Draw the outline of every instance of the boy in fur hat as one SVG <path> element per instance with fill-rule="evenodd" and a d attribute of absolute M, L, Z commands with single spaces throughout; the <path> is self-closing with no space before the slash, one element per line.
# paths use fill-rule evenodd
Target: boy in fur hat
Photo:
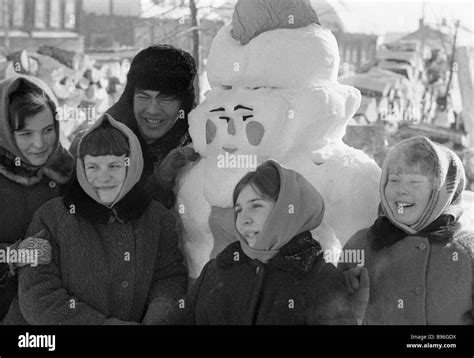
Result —
<path fill-rule="evenodd" d="M 106 112 L 119 122 L 129 127 L 139 139 L 144 157 L 144 174 L 147 178 L 146 191 L 168 208 L 172 207 L 175 199 L 172 190 L 175 177 L 181 168 L 190 160 L 195 160 L 199 157 L 189 145 L 191 141 L 188 131 L 188 114 L 195 106 L 194 80 L 197 72 L 195 62 L 190 54 L 182 50 L 169 45 L 154 45 L 140 51 L 133 59 L 127 78 L 127 83 L 121 98 L 110 108 Z M 72 153 L 76 154 L 78 143 L 82 134 L 79 134 L 72 144 L 70 149 Z"/>
<path fill-rule="evenodd" d="M 465 180 L 464 170 L 460 159 L 452 151 L 421 136 L 417 136 L 398 143 L 389 153 L 383 165 L 380 186 L 381 207 L 382 213 L 371 227 L 360 231 L 351 238 L 344 249 L 349 250 L 365 250 L 365 260 L 369 275 L 371 290 L 364 323 L 375 325 L 452 325 L 473 324 L 473 259 L 474 233 L 462 230 L 458 221 L 462 213 L 461 203 Z M 350 268 L 351 264 L 342 264 L 342 269 Z"/>

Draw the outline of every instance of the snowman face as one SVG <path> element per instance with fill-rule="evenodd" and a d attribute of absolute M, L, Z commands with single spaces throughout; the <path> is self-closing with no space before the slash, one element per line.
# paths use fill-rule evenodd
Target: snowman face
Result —
<path fill-rule="evenodd" d="M 197 151 L 205 151 L 207 155 L 232 154 L 251 154 L 268 155 L 270 148 L 269 144 L 274 140 L 283 123 L 287 118 L 287 103 L 271 89 L 259 89 L 255 90 L 238 89 L 234 90 L 214 90 L 209 93 L 205 102 L 203 103 L 190 114 L 190 132 Z"/>

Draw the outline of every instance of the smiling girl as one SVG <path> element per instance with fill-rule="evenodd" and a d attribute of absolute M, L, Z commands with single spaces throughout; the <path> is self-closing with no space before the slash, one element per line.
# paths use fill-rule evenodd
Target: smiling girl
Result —
<path fill-rule="evenodd" d="M 459 222 L 462 211 L 462 193 L 464 189 L 465 177 L 462 163 L 454 152 L 421 136 L 417 136 L 398 143 L 388 154 L 383 164 L 380 188 L 382 213 L 372 226 L 355 234 L 345 246 L 346 250 L 365 250 L 365 260 L 371 284 L 370 298 L 365 319 L 365 324 L 382 325 L 450 325 L 473 324 L 473 271 L 474 233 L 463 230 Z M 343 270 L 353 266 L 349 264 L 341 264 Z"/>
<path fill-rule="evenodd" d="M 61 146 L 59 139 L 59 122 L 55 119 L 56 107 L 55 99 L 51 90 L 39 79 L 27 76 L 16 76 L 0 82 L 1 99 L 0 104 L 0 250 L 20 248 L 26 246 L 33 248 L 35 244 L 30 238 L 19 245 L 19 240 L 23 239 L 35 211 L 45 202 L 60 195 L 71 177 L 74 163 L 72 156 Z M 14 274 L 13 267 L 0 262 L 0 320 L 4 316 L 17 292 L 17 278 Z M 47 246 L 47 241 L 35 237 L 36 244 Z M 25 246 L 27 240 L 30 243 Z"/>
<path fill-rule="evenodd" d="M 204 325 L 248 325 L 355 324 L 363 317 L 368 298 L 368 280 L 366 269 L 356 268 L 349 271 L 353 286 L 348 287 L 343 273 L 332 265 L 324 262 L 322 247 L 309 232 L 320 224 L 324 214 L 324 203 L 321 196 L 308 181 L 295 171 L 284 168 L 274 161 L 268 161 L 259 166 L 255 172 L 250 172 L 241 179 L 234 189 L 234 212 L 231 219 L 234 224 L 232 234 L 235 241 L 227 247 L 204 267 L 199 277 L 184 300 L 185 309 L 178 309 L 167 319 L 168 323 L 176 324 L 181 323 Z M 226 222 L 228 218 L 222 217 L 222 222 Z"/>
<path fill-rule="evenodd" d="M 147 194 L 142 183 L 143 160 L 139 140 L 128 127 L 105 114 L 86 132 L 79 143 L 76 170 L 77 179 L 63 197 L 49 201 L 37 211 L 27 232 L 45 231 L 52 247 L 52 264 L 34 268 L 26 267 L 19 269 L 19 299 L 13 302 L 5 319 L 5 324 L 49 324 L 53 325 L 116 324 L 157 324 L 185 292 L 187 285 L 187 272 L 178 246 L 175 221 L 171 213 Z"/>

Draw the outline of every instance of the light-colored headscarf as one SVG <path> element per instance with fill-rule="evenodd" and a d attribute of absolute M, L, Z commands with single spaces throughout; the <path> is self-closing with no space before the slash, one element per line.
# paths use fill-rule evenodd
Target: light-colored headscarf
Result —
<path fill-rule="evenodd" d="M 445 214 L 452 215 L 456 220 L 460 217 L 462 213 L 461 201 L 465 183 L 465 175 L 463 166 L 459 157 L 451 150 L 441 145 L 434 143 L 426 137 L 420 136 L 416 136 L 400 142 L 389 152 L 383 164 L 380 185 L 379 187 L 382 207 L 384 213 L 392 223 L 410 235 L 416 234 L 426 227 L 441 215 Z M 422 214 L 416 223 L 408 226 L 397 221 L 395 214 L 391 209 L 385 196 L 385 188 L 388 182 L 389 171 L 392 166 L 398 164 L 405 154 L 413 150 L 424 151 L 424 154 L 432 159 L 434 169 L 432 173 L 426 175 L 431 175 L 432 189 L 428 203 Z"/>
<path fill-rule="evenodd" d="M 124 124 L 117 121 L 107 114 L 104 114 L 92 125 L 82 137 L 77 147 L 77 151 L 79 154 L 82 142 L 89 134 L 102 125 L 104 121 L 108 121 L 111 125 L 113 127 L 117 129 L 127 137 L 130 150 L 127 172 L 126 177 L 119 194 L 113 203 L 106 205 L 111 208 L 125 196 L 139 181 L 143 171 L 143 159 L 141 147 L 138 139 L 131 129 Z M 76 166 L 77 179 L 83 190 L 93 199 L 100 204 L 104 205 L 96 192 L 92 186 L 88 181 L 86 177 L 83 159 L 77 155 Z"/>

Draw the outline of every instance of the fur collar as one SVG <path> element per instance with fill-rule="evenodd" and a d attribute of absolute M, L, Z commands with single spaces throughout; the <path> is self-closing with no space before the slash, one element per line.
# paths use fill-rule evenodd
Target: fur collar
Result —
<path fill-rule="evenodd" d="M 61 147 L 55 157 L 53 162 L 47 166 L 39 167 L 41 168 L 29 166 L 23 163 L 19 166 L 16 165 L 16 161 L 12 154 L 0 147 L 0 174 L 12 181 L 25 186 L 32 186 L 40 182 L 45 176 L 60 184 L 66 184 L 71 178 L 74 166 L 74 162 L 73 158 L 65 148 Z"/>
<path fill-rule="evenodd" d="M 64 204 L 67 210 L 74 208 L 76 214 L 94 223 L 106 224 L 116 221 L 123 223 L 129 223 L 137 219 L 141 216 L 151 203 L 152 199 L 142 187 L 140 182 L 133 187 L 122 199 L 111 208 L 105 206 L 98 203 L 88 195 L 84 191 L 76 179 L 70 186 L 63 198 Z"/>
<path fill-rule="evenodd" d="M 314 266 L 319 263 L 324 263 L 323 253 L 320 244 L 314 239 L 309 231 L 307 231 L 297 235 L 281 248 L 279 252 L 271 259 L 269 260 L 268 265 L 274 266 L 286 271 L 299 275 L 304 275 L 311 271 Z M 229 268 L 236 264 L 240 264 L 252 261 L 242 250 L 239 241 L 236 241 L 231 244 L 218 255 L 216 259 L 220 267 L 224 268 Z M 235 261 L 235 253 L 239 252 L 239 261 Z"/>
<path fill-rule="evenodd" d="M 396 226 L 385 216 L 379 216 L 369 230 L 371 237 L 371 246 L 375 251 L 379 251 L 385 247 L 389 247 L 400 240 L 408 236 L 419 236 L 428 238 L 430 242 L 447 244 L 453 241 L 455 234 L 460 230 L 460 224 L 456 221 L 452 215 L 443 214 L 421 231 L 413 235 L 408 234 Z"/>

